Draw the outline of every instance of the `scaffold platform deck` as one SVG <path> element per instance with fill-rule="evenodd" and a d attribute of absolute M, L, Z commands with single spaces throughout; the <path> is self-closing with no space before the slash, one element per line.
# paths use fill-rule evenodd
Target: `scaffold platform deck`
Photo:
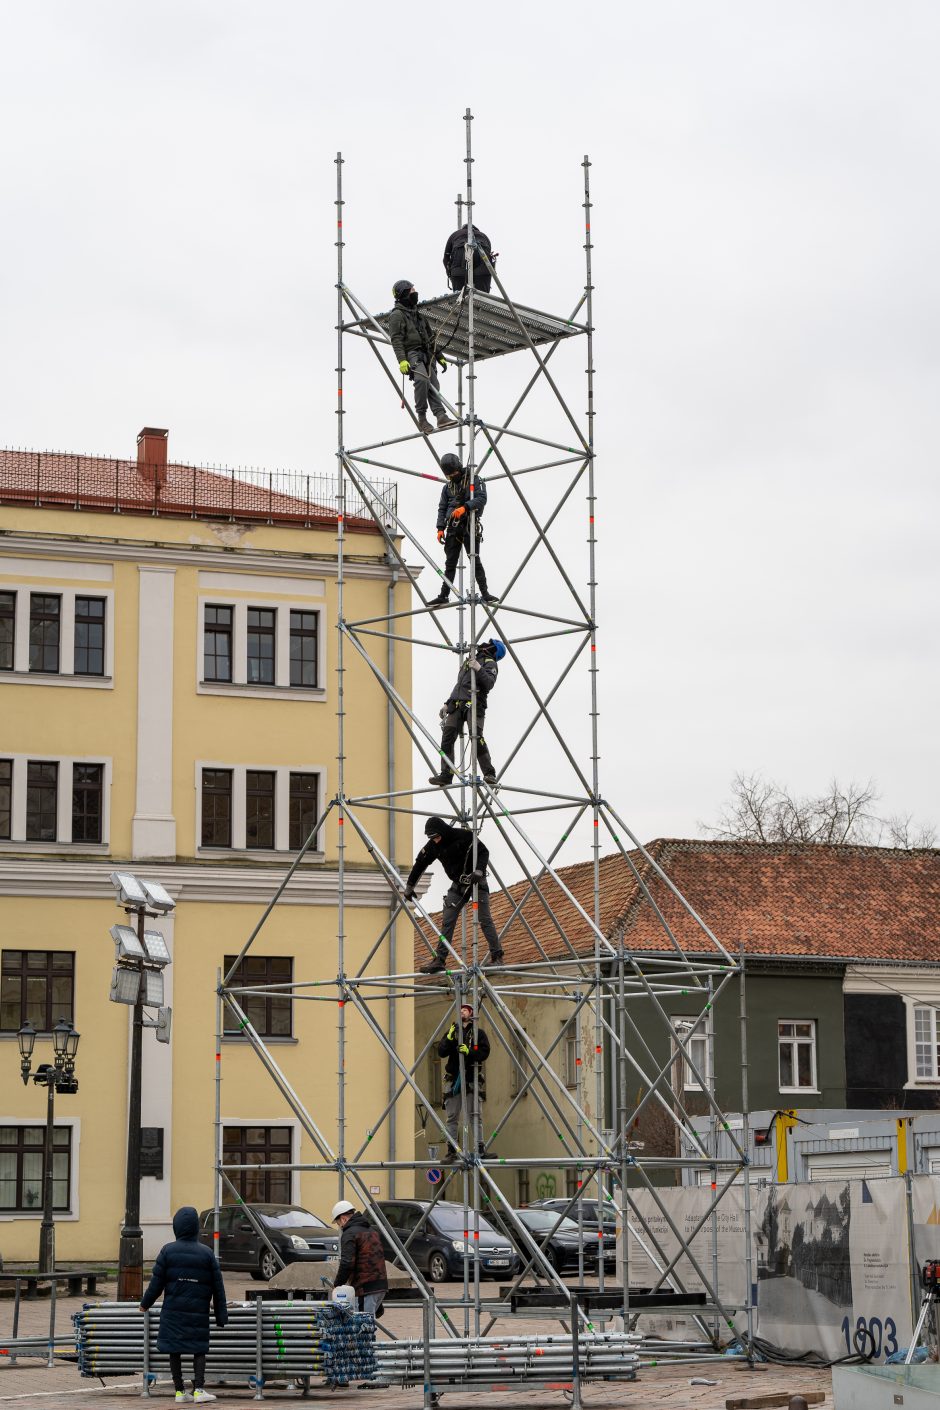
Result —
<path fill-rule="evenodd" d="M 500 297 L 475 291 L 473 325 L 474 360 L 479 361 L 526 349 L 530 344 L 539 346 L 588 332 L 586 325 L 514 303 L 510 304 Z M 451 361 L 464 363 L 469 360 L 469 301 L 460 294 L 449 294 L 420 303 L 417 308 L 430 322 L 439 350 Z M 388 324 L 392 309 L 375 315 L 375 319 L 363 318 L 345 324 L 343 331 L 366 337 L 377 342 L 388 342 Z M 376 324 L 385 336 L 380 337 Z"/>

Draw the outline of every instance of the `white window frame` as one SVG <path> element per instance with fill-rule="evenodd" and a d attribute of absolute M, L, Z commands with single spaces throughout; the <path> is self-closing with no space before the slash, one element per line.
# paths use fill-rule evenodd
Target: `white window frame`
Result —
<path fill-rule="evenodd" d="M 326 788 L 327 770 L 324 764 L 303 764 L 275 765 L 260 762 L 239 764 L 209 760 L 196 760 L 195 767 L 196 817 L 195 852 L 200 857 L 221 857 L 246 854 L 253 858 L 270 858 L 296 850 L 289 847 L 289 802 L 290 774 L 295 773 L 314 773 L 319 777 L 315 810 L 318 817 L 322 815 Z M 202 846 L 202 772 L 208 769 L 231 771 L 232 777 L 232 847 Z M 275 774 L 275 845 L 274 849 L 246 848 L 246 776 L 248 771 L 261 771 Z M 323 828 L 321 823 L 319 845 L 305 853 L 308 859 L 322 859 L 324 855 Z"/>
<path fill-rule="evenodd" d="M 815 1019 L 806 1018 L 780 1017 L 778 1021 L 777 1051 L 778 1057 L 778 1090 L 782 1093 L 818 1094 L 817 1035 L 817 1024 Z M 783 1085 L 781 1078 L 781 1048 L 785 1041 L 794 1047 L 794 1059 L 796 1058 L 796 1050 L 799 1046 L 809 1044 L 811 1059 L 811 1085 Z M 813 1032 L 810 1039 L 796 1037 L 786 1038 L 780 1032 L 782 1024 L 808 1024 Z M 798 1062 L 794 1060 L 793 1065 L 794 1072 L 798 1072 Z"/>
<path fill-rule="evenodd" d="M 566 1087 L 570 1090 L 576 1090 L 578 1086 L 579 1074 L 577 1058 L 578 1054 L 578 1037 L 576 1032 L 570 1031 L 563 1037 L 564 1067 L 564 1079 Z"/>
<path fill-rule="evenodd" d="M 114 589 L 105 582 L 91 578 L 88 583 L 81 586 L 64 586 L 57 582 L 0 582 L 0 591 L 16 594 L 14 633 L 14 669 L 0 671 L 0 684 L 30 685 L 100 689 L 114 689 Z M 29 639 L 31 598 L 33 594 L 58 596 L 61 600 L 59 670 L 55 672 L 35 672 L 29 670 Z M 74 670 L 75 648 L 75 603 L 78 596 L 105 599 L 104 673 L 100 675 L 75 675 Z M 79 576 L 80 565 L 68 565 L 70 576 Z M 4 560 L 0 557 L 0 573 L 5 568 Z"/>
<path fill-rule="evenodd" d="M 692 1037 L 686 1040 L 685 1045 L 691 1052 L 693 1059 L 705 1079 L 705 1087 L 697 1080 L 684 1055 L 681 1057 L 682 1077 L 682 1090 L 688 1092 L 699 1092 L 710 1089 L 711 1077 L 709 1058 L 710 1049 L 709 1036 L 706 1026 L 702 1023 Z M 694 1015 L 671 1015 L 671 1022 L 675 1035 L 678 1023 L 695 1025 L 696 1019 Z M 674 1039 L 673 1046 L 673 1055 L 678 1051 L 678 1044 Z"/>
<path fill-rule="evenodd" d="M 0 853 L 10 851 L 44 853 L 59 851 L 65 846 L 84 853 L 105 854 L 110 850 L 112 759 L 104 756 L 58 756 L 39 752 L 23 753 L 10 753 L 0 750 L 0 757 L 12 760 L 11 837 L 0 841 Z M 27 768 L 29 762 L 55 763 L 58 767 L 57 806 L 57 836 L 55 841 L 35 841 L 26 839 L 27 794 Z M 94 764 L 103 766 L 102 791 L 102 839 L 100 843 L 72 842 L 72 800 L 73 772 L 75 764 Z"/>
<path fill-rule="evenodd" d="M 940 1039 L 940 1013 L 936 1004 L 926 999 L 906 999 L 908 1044 L 908 1081 L 905 1086 L 934 1087 L 940 1086 L 940 1055 L 937 1050 Z M 918 1073 L 917 1052 L 918 1044 L 916 1029 L 918 1011 L 928 1015 L 931 1028 L 931 1036 L 930 1041 L 933 1059 L 933 1071 L 926 1075 Z"/>
<path fill-rule="evenodd" d="M 197 693 L 202 694 L 321 702 L 327 700 L 326 677 L 326 606 L 324 602 L 310 599 L 271 599 L 264 596 L 265 586 L 262 579 L 256 597 L 235 598 L 224 593 L 200 594 L 198 601 L 196 684 Z M 208 606 L 230 607 L 233 613 L 232 644 L 232 682 L 204 680 L 205 610 Z M 317 675 L 321 684 L 316 687 L 299 687 L 290 685 L 290 615 L 293 610 L 317 614 Z M 247 675 L 248 612 L 250 608 L 273 610 L 275 614 L 275 680 L 273 684 L 248 683 Z"/>
<path fill-rule="evenodd" d="M 80 1186 L 79 1173 L 80 1163 L 81 1117 L 61 1116 L 56 1112 L 54 1125 L 71 1128 L 71 1163 L 69 1189 L 69 1211 L 54 1211 L 55 1223 L 77 1222 L 80 1216 Z M 43 1214 L 42 1206 L 38 1206 L 32 1211 L 0 1211 L 0 1224 L 12 1223 L 20 1220 L 41 1221 Z M 44 1121 L 28 1121 L 20 1114 L 13 1116 L 0 1114 L 0 1125 L 6 1126 L 29 1127 L 44 1126 Z"/>

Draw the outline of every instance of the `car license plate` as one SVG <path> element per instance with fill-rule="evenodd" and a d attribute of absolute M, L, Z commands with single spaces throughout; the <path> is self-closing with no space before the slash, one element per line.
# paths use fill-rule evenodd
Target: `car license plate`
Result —
<path fill-rule="evenodd" d="M 493 1267 L 509 1267 L 509 1259 L 496 1259 L 488 1259 L 487 1262 L 488 1266 Z"/>

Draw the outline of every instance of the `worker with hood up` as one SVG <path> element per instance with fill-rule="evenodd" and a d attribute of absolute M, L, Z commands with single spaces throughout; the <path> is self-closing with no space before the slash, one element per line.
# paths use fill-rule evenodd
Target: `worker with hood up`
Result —
<path fill-rule="evenodd" d="M 163 1292 L 158 1335 L 158 1351 L 169 1355 L 177 1402 L 192 1401 L 200 1403 L 217 1399 L 204 1389 L 206 1357 L 209 1349 L 209 1307 L 213 1306 L 216 1325 L 223 1328 L 228 1319 L 224 1284 L 219 1263 L 210 1249 L 199 1242 L 199 1223 L 196 1209 L 188 1206 L 179 1208 L 173 1219 L 173 1230 L 177 1240 L 162 1247 L 155 1262 L 150 1283 L 141 1300 L 140 1309 L 147 1310 Z M 193 1355 L 194 1383 L 193 1395 L 186 1392 L 182 1372 L 182 1357 L 184 1353 Z"/>
<path fill-rule="evenodd" d="M 439 393 L 438 368 L 446 372 L 447 363 L 445 358 L 436 354 L 434 333 L 427 318 L 418 311 L 418 294 L 410 280 L 398 280 L 391 289 L 396 302 L 388 320 L 388 333 L 400 372 L 411 377 L 414 383 L 414 399 L 419 428 L 426 435 L 434 430 L 427 418 L 429 402 L 437 421 L 437 430 L 452 428 L 458 423 L 449 416 Z"/>
<path fill-rule="evenodd" d="M 449 786 L 453 777 L 456 740 L 469 725 L 473 714 L 474 676 L 476 699 L 474 729 L 477 745 L 477 761 L 485 783 L 491 787 L 497 786 L 497 776 L 488 745 L 483 734 L 488 699 L 498 677 L 498 663 L 506 656 L 506 647 L 502 641 L 492 638 L 478 643 L 461 665 L 456 682 L 449 697 L 441 707 L 442 735 L 440 752 L 443 763 L 438 774 L 430 776 L 429 783 L 439 786 Z"/>
<path fill-rule="evenodd" d="M 459 914 L 470 898 L 475 884 L 477 888 L 477 914 L 481 929 L 489 947 L 489 958 L 483 963 L 493 965 L 502 963 L 504 955 L 491 913 L 486 871 L 489 857 L 488 849 L 478 837 L 476 845 L 476 869 L 473 865 L 473 834 L 470 830 L 449 825 L 441 817 L 431 817 L 426 821 L 425 834 L 429 840 L 419 852 L 407 879 L 404 894 L 407 901 L 415 897 L 417 883 L 428 867 L 439 860 L 451 884 L 444 898 L 440 936 L 435 957 L 419 967 L 422 973 L 434 974 L 444 971 L 447 954 L 447 943 L 451 943 Z"/>

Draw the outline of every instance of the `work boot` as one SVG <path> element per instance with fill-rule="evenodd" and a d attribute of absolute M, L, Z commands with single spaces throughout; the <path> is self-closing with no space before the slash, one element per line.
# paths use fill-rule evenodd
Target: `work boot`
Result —
<path fill-rule="evenodd" d="M 418 418 L 418 429 L 427 436 L 433 433 L 434 429 L 425 416 Z"/>
<path fill-rule="evenodd" d="M 495 773 L 483 774 L 483 781 L 490 787 L 494 789 L 498 786 L 498 781 Z"/>
<path fill-rule="evenodd" d="M 451 1165 L 457 1162 L 458 1156 L 456 1149 L 450 1147 L 445 1155 L 441 1159 L 441 1165 Z"/>
<path fill-rule="evenodd" d="M 430 600 L 428 605 L 432 610 L 436 607 L 446 605 L 449 600 L 449 593 L 445 592 L 441 592 L 436 598 Z"/>
<path fill-rule="evenodd" d="M 446 430 L 457 426 L 458 422 L 454 419 L 450 417 L 445 413 L 442 413 L 437 416 L 437 430 Z"/>
<path fill-rule="evenodd" d="M 481 601 L 484 605 L 492 607 L 498 606 L 500 601 L 499 597 L 495 595 L 487 593 L 481 595 Z"/>
<path fill-rule="evenodd" d="M 433 785 L 443 787 L 448 786 L 452 783 L 453 775 L 442 772 L 441 773 L 430 776 L 428 782 Z"/>
<path fill-rule="evenodd" d="M 504 952 L 501 948 L 491 952 L 483 962 L 483 966 L 488 968 L 502 965 L 504 960 Z"/>
<path fill-rule="evenodd" d="M 444 972 L 445 968 L 445 964 L 444 959 L 436 955 L 433 959 L 419 966 L 419 972 L 426 974 L 435 974 Z"/>

